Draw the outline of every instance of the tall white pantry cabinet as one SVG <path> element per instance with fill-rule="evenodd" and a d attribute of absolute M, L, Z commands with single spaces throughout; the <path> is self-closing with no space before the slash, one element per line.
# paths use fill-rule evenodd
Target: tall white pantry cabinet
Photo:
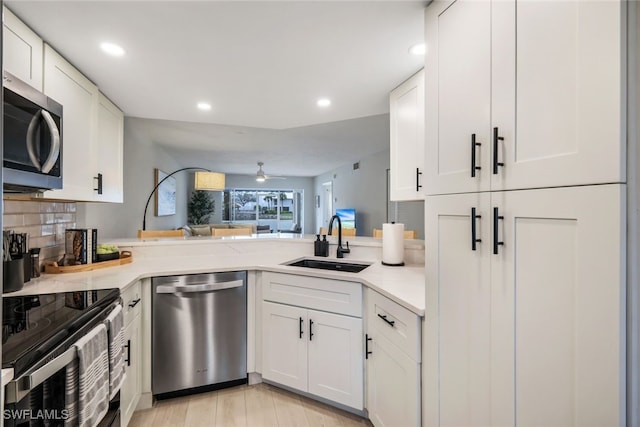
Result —
<path fill-rule="evenodd" d="M 423 362 L 423 418 L 425 426 L 622 426 L 626 424 L 626 279 L 627 3 L 619 1 L 579 1 L 553 2 L 504 0 L 454 1 L 435 1 L 426 8 L 425 23 L 426 58 L 425 74 L 426 309 Z"/>

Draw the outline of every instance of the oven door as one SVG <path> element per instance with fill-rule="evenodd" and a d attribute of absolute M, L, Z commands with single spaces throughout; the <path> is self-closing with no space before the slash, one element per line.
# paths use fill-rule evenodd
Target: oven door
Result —
<path fill-rule="evenodd" d="M 77 398 L 77 388 L 67 386 L 77 383 L 77 365 L 73 363 L 76 357 L 76 347 L 72 347 L 61 355 L 41 367 L 31 371 L 10 382 L 7 386 L 5 396 L 4 425 L 9 427 L 30 426 L 62 426 L 74 419 L 73 425 L 77 424 L 78 405 Z M 120 427 L 120 392 L 110 401 L 108 411 L 100 423 L 98 427 Z"/>
<path fill-rule="evenodd" d="M 65 386 L 68 377 L 73 374 L 73 368 L 76 357 L 76 347 L 71 347 L 62 354 L 50 361 L 32 369 L 10 382 L 5 389 L 4 426 L 27 426 L 61 425 L 73 415 L 70 411 L 70 400 L 66 397 Z"/>
<path fill-rule="evenodd" d="M 116 303 L 122 303 L 119 299 L 106 307 L 96 303 L 94 310 L 89 310 L 74 321 L 85 325 L 65 339 L 66 331 L 61 331 L 59 336 L 54 335 L 48 339 L 61 343 L 49 351 L 39 351 L 43 356 L 21 373 L 17 373 L 17 378 L 7 384 L 4 395 L 5 405 L 3 416 L 5 426 L 58 426 L 70 421 L 68 425 L 77 425 L 79 386 L 76 341 L 105 319 Z M 108 426 L 118 427 L 120 423 L 120 394 L 119 391 L 109 403 L 108 411 L 100 423 L 99 427 Z M 41 348 L 49 348 L 45 343 L 41 343 Z M 29 351 L 39 353 L 37 347 Z M 74 330 L 73 326 L 69 324 L 68 329 Z"/>

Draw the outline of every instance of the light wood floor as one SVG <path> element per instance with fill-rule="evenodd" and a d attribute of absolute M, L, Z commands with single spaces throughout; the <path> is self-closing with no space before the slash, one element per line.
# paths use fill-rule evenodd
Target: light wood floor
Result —
<path fill-rule="evenodd" d="M 180 426 L 189 427 L 219 427 L 236 426 L 259 427 L 314 427 L 318 426 L 355 427 L 370 427 L 371 423 L 366 419 L 315 401 L 263 383 L 250 386 L 245 385 L 212 392 L 159 401 L 150 409 L 136 412 L 128 426 L 135 427 Z"/>

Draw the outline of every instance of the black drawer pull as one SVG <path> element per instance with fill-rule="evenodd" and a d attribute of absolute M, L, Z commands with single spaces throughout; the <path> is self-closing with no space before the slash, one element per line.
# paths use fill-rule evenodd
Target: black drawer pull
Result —
<path fill-rule="evenodd" d="M 97 181 L 97 188 L 94 188 L 94 191 L 96 191 L 98 195 L 102 195 L 103 193 L 103 175 L 100 173 L 99 172 L 95 178 L 93 179 Z"/>
<path fill-rule="evenodd" d="M 383 320 L 389 325 L 393 327 L 394 327 L 395 321 L 391 321 L 387 319 L 387 315 L 385 315 L 377 314 L 377 316 Z"/>
<path fill-rule="evenodd" d="M 299 319 L 299 338 L 302 339 L 303 333 L 303 319 L 301 316 Z"/>
<path fill-rule="evenodd" d="M 498 251 L 499 246 L 504 245 L 504 242 L 499 240 L 499 231 L 498 233 L 499 220 L 503 220 L 505 216 L 499 216 L 499 207 L 494 207 L 493 210 L 493 254 L 499 254 L 499 249 Z"/>
<path fill-rule="evenodd" d="M 422 172 L 420 172 L 419 168 L 416 168 L 416 192 L 419 192 L 420 188 L 422 188 L 422 186 L 420 183 L 420 175 L 422 175 Z"/>
<path fill-rule="evenodd" d="M 314 334 L 313 334 L 312 330 L 313 324 L 313 322 L 310 318 L 309 321 L 309 338 L 311 342 Z"/>
<path fill-rule="evenodd" d="M 477 243 L 481 243 L 482 241 L 483 240 L 477 238 L 477 233 L 476 220 L 481 218 L 481 215 L 477 215 L 476 212 L 476 208 L 472 206 L 471 211 L 471 234 L 472 250 L 475 251 Z"/>
<path fill-rule="evenodd" d="M 372 338 L 369 337 L 368 334 L 365 334 L 365 359 L 368 359 L 368 356 L 373 353 L 370 351 L 369 350 L 369 341 L 372 341 Z"/>
<path fill-rule="evenodd" d="M 504 137 L 500 137 L 498 127 L 494 127 L 493 130 L 493 174 L 496 175 L 498 174 L 498 166 L 504 167 L 504 162 L 498 162 L 498 151 L 499 141 L 504 141 Z"/>
<path fill-rule="evenodd" d="M 139 298 L 132 301 L 132 302 L 127 305 L 131 308 L 133 308 L 142 300 Z"/>
<path fill-rule="evenodd" d="M 476 166 L 476 150 L 479 145 L 480 147 L 482 143 L 476 142 L 476 135 L 475 133 L 471 135 L 471 176 L 473 179 L 476 175 L 476 170 L 481 170 L 481 166 Z"/>
<path fill-rule="evenodd" d="M 127 364 L 127 366 L 131 366 L 131 341 L 129 340 L 127 340 L 127 344 L 125 346 L 127 349 L 127 355 L 125 359 L 125 361 Z"/>

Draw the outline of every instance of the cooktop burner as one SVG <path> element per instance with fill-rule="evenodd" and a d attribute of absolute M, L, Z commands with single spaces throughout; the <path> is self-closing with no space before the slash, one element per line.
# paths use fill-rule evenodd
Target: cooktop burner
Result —
<path fill-rule="evenodd" d="M 36 360 L 83 326 L 97 311 L 101 310 L 119 297 L 119 290 L 115 289 L 84 291 L 27 296 L 3 297 L 2 358 L 2 368 L 14 367 L 17 375 Z"/>

